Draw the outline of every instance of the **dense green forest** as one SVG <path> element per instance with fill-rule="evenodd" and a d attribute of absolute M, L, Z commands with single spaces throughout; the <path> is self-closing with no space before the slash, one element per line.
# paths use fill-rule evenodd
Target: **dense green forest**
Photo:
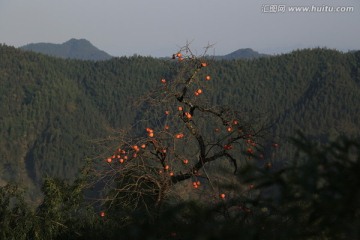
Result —
<path fill-rule="evenodd" d="M 97 149 L 96 139 L 102 139 L 112 132 L 132 124 L 139 114 L 134 107 L 134 103 L 151 89 L 159 85 L 160 78 L 171 76 L 171 65 L 169 61 L 139 56 L 115 58 L 111 60 L 99 62 L 57 59 L 34 53 L 26 52 L 7 46 L 1 46 L 0 71 L 0 108 L 1 112 L 0 145 L 0 168 L 2 181 L 14 180 L 19 181 L 30 179 L 37 182 L 44 176 L 55 176 L 65 178 L 73 178 L 86 159 L 96 156 Z M 283 161 L 294 152 L 287 144 L 287 137 L 292 136 L 298 130 L 322 141 L 344 134 L 351 136 L 358 135 L 360 131 L 360 52 L 345 53 L 324 49 L 296 51 L 285 55 L 251 60 L 213 61 L 207 73 L 213 76 L 210 89 L 213 103 L 229 105 L 241 111 L 258 113 L 264 123 L 272 126 L 270 130 L 283 147 L 278 155 Z"/>
<path fill-rule="evenodd" d="M 114 131 L 131 125 L 141 113 L 133 104 L 149 91 L 157 86 L 161 78 L 171 78 L 171 63 L 166 60 L 138 56 L 115 58 L 108 61 L 98 62 L 58 59 L 34 53 L 26 52 L 7 46 L 1 46 L 0 71 L 0 107 L 1 111 L 0 124 L 0 169 L 2 181 L 34 181 L 38 183 L 43 176 L 54 176 L 72 180 L 87 158 L 94 158 L 101 147 L 96 141 L 105 138 Z M 264 123 L 269 125 L 271 133 L 282 147 L 278 155 L 280 161 L 288 159 L 294 151 L 287 143 L 287 138 L 291 136 L 298 130 L 321 141 L 344 134 L 351 136 L 360 135 L 360 52 L 345 53 L 324 49 L 313 49 L 297 51 L 284 55 L 253 60 L 212 61 L 208 71 L 213 77 L 210 88 L 213 104 L 225 104 L 235 107 L 240 111 L 253 112 L 261 116 Z"/>
<path fill-rule="evenodd" d="M 176 67 L 172 61 L 139 56 L 114 58 L 106 61 L 96 62 L 55 58 L 2 45 L 0 51 L 0 186 L 10 182 L 31 190 L 30 199 L 39 201 L 40 188 L 50 202 L 43 202 L 37 216 L 41 219 L 48 217 L 56 203 L 64 201 L 61 196 L 70 192 L 68 214 L 78 211 L 73 209 L 82 204 L 79 195 L 82 190 L 78 190 L 80 169 L 88 162 L 103 158 L 102 153 L 107 151 L 108 144 L 119 129 L 126 129 L 142 118 L 145 112 L 138 104 L 150 90 L 160 88 L 162 78 L 169 79 L 174 75 Z M 211 79 L 205 89 L 213 105 L 225 105 L 252 116 L 254 122 L 264 125 L 273 142 L 277 143 L 280 147 L 272 158 L 273 165 L 280 169 L 282 165 L 291 166 L 298 150 L 303 148 L 310 158 L 318 158 L 320 153 L 326 155 L 326 151 L 320 149 L 318 155 L 314 154 L 317 150 L 307 152 L 310 146 L 301 141 L 294 146 L 289 139 L 299 131 L 313 143 L 327 144 L 345 135 L 352 139 L 360 136 L 360 52 L 343 53 L 327 49 L 305 49 L 282 55 L 249 60 L 208 60 L 209 67 L 205 69 L 202 76 L 210 75 Z M 187 206 L 181 210 L 187 212 L 189 207 L 199 214 L 212 214 L 202 206 Z M 2 189 L 2 202 L 6 203 L 9 192 L 18 194 L 15 189 Z M 18 210 L 23 214 L 33 214 L 20 203 Z M 75 181 L 75 185 L 68 185 L 53 178 Z M 66 218 L 69 224 L 76 220 L 57 215 L 60 212 L 55 212 L 56 217 Z M 86 207 L 82 206 L 80 216 L 88 214 Z M 119 229 L 108 222 L 102 224 L 109 228 Z M 305 189 L 304 194 L 310 189 L 298 182 L 294 182 Z M 86 220 L 96 225 L 96 221 L 90 217 Z M 179 220 L 180 228 L 185 227 L 185 223 Z M 294 203 L 299 200 L 286 195 Z M 84 226 L 77 226 L 79 231 L 83 232 Z M 300 178 L 306 173 L 296 172 Z M 38 223 L 34 228 L 40 228 L 40 219 Z M 278 219 L 271 219 L 278 224 Z M 343 168 L 348 170 L 348 164 Z"/>

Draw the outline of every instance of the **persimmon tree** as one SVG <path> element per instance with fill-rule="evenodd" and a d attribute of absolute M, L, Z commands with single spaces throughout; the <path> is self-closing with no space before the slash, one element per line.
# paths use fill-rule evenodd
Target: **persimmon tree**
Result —
<path fill-rule="evenodd" d="M 262 124 L 258 124 L 248 113 L 233 109 L 227 106 L 217 105 L 211 101 L 211 86 L 210 81 L 222 81 L 216 76 L 210 76 L 210 69 L 214 61 L 210 61 L 206 54 L 211 46 L 206 47 L 203 55 L 196 56 L 187 44 L 172 56 L 171 71 L 163 76 L 159 76 L 159 83 L 157 88 L 143 97 L 136 103 L 135 111 L 141 111 L 141 117 L 132 127 L 121 130 L 116 137 L 116 144 L 109 147 L 107 156 L 102 156 L 100 165 L 95 172 L 97 179 L 104 184 L 107 194 L 104 199 L 109 208 L 119 206 L 132 210 L 144 205 L 147 210 L 151 206 L 159 206 L 168 195 L 173 186 L 179 182 L 188 181 L 194 189 L 199 188 L 204 184 L 213 187 L 211 175 L 207 170 L 215 162 L 225 162 L 231 165 L 235 173 L 240 167 L 250 161 L 264 158 L 263 143 L 266 133 Z M 214 189 L 213 195 L 222 200 L 227 197 L 225 193 Z"/>

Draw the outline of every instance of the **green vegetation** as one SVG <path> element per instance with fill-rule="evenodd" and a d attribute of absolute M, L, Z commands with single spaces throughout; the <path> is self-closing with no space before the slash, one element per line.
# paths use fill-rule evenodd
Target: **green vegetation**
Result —
<path fill-rule="evenodd" d="M 0 57 L 0 172 L 3 180 L 25 180 L 29 177 L 37 182 L 44 176 L 73 178 L 86 157 L 91 157 L 100 152 L 96 140 L 104 138 L 116 130 L 133 124 L 135 119 L 140 119 L 141 109 L 134 108 L 134 103 L 147 92 L 157 86 L 162 77 L 170 78 L 172 65 L 167 61 L 141 56 L 115 58 L 109 61 L 97 62 L 56 59 L 39 54 L 24 52 L 7 46 L 0 46 Z M 285 139 L 291 136 L 298 130 L 321 141 L 344 134 L 350 136 L 358 135 L 360 131 L 360 52 L 343 54 L 332 50 L 315 49 L 298 51 L 281 56 L 248 61 L 242 60 L 209 62 L 210 68 L 205 71 L 213 77 L 208 90 L 214 104 L 224 104 L 235 108 L 239 111 L 257 113 L 273 125 L 270 130 L 282 147 L 276 157 L 280 160 L 288 159 L 295 152 Z"/>
<path fill-rule="evenodd" d="M 359 235 L 360 219 L 360 211 L 359 204 L 360 198 L 358 173 L 360 169 L 360 139 L 340 138 L 326 145 L 320 145 L 298 136 L 294 141 L 299 153 L 294 163 L 279 171 L 265 171 L 254 166 L 243 170 L 238 176 L 242 184 L 255 184 L 254 188 L 250 189 L 240 198 L 220 199 L 211 205 L 201 205 L 197 202 L 185 202 L 165 206 L 156 214 L 150 216 L 143 211 L 121 209 L 117 208 L 104 213 L 91 207 L 88 201 L 83 201 L 83 192 L 86 188 L 86 179 L 82 178 L 70 185 L 57 180 L 46 179 L 43 187 L 44 200 L 36 210 L 28 209 L 19 190 L 12 186 L 0 187 L 0 239 L 7 239 L 199 239 L 357 239 Z"/>
<path fill-rule="evenodd" d="M 303 50 L 284 55 L 250 60 L 235 60 L 207 61 L 208 66 L 198 77 L 212 76 L 203 89 L 210 100 L 206 103 L 214 106 L 224 105 L 252 116 L 249 121 L 270 126 L 268 132 L 272 141 L 263 146 L 265 157 L 273 168 L 249 164 L 241 165 L 234 185 L 219 181 L 228 192 L 213 203 L 201 201 L 189 202 L 168 199 L 161 208 L 145 209 L 141 206 L 112 205 L 112 191 L 102 193 L 103 205 L 92 200 L 107 179 L 96 180 L 99 176 L 96 171 L 87 172 L 87 168 L 80 174 L 80 169 L 86 166 L 94 170 L 94 165 L 87 166 L 87 162 L 104 164 L 107 154 L 118 146 L 118 129 L 134 129 L 134 134 L 143 133 L 146 122 L 133 126 L 139 120 L 150 119 L 150 115 L 168 110 L 161 106 L 155 111 L 146 103 L 148 90 L 161 88 L 161 79 L 176 77 L 177 65 L 170 61 L 138 56 L 117 58 L 106 61 L 96 62 L 53 58 L 36 53 L 26 52 L 7 46 L 0 46 L 0 185 L 5 186 L 0 189 L 0 219 L 1 239 L 61 239 L 118 238 L 120 233 L 125 239 L 161 238 L 190 239 L 197 235 L 201 239 L 245 238 L 296 239 L 354 239 L 358 236 L 359 216 L 359 195 L 357 191 L 359 163 L 360 103 L 360 52 L 345 53 L 324 49 Z M 235 194 L 238 185 L 251 186 L 244 194 Z M 132 179 L 124 179 L 116 184 L 118 190 L 123 184 L 132 184 Z M 295 139 L 295 146 L 288 139 L 296 134 L 299 129 L 303 135 Z M 153 123 L 164 121 L 162 115 L 156 115 Z M 139 192 L 150 187 L 145 180 Z M 214 128 L 202 121 L 204 130 Z M 106 208 L 105 217 L 98 216 Z M 151 198 L 145 206 L 153 205 Z M 34 207 L 28 205 L 29 196 Z M 280 146 L 274 153 L 273 145 Z M 154 99 L 162 100 L 161 94 Z M 184 124 L 189 122 L 183 117 Z"/>

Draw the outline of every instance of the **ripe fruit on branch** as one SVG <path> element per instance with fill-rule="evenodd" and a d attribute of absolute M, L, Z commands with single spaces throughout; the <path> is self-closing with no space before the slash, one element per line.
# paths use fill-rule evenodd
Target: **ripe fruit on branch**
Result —
<path fill-rule="evenodd" d="M 182 133 L 178 133 L 180 134 L 176 134 L 175 137 L 178 139 L 180 139 L 184 137 L 184 134 Z"/>
<path fill-rule="evenodd" d="M 248 148 L 247 151 L 249 154 L 253 154 L 254 150 L 252 148 Z"/>
<path fill-rule="evenodd" d="M 190 118 L 191 120 L 192 116 L 190 113 L 186 112 L 185 115 L 189 120 Z"/>
<path fill-rule="evenodd" d="M 224 149 L 227 150 L 231 150 L 232 149 L 232 145 L 224 145 Z"/>
<path fill-rule="evenodd" d="M 136 145 L 135 146 L 134 144 L 133 149 L 137 152 L 140 150 L 138 146 Z"/>
<path fill-rule="evenodd" d="M 146 128 L 146 130 L 148 134 L 149 137 L 154 137 L 154 131 L 150 128 Z"/>
<path fill-rule="evenodd" d="M 205 78 L 205 80 L 209 81 L 211 78 L 208 74 Z"/>
<path fill-rule="evenodd" d="M 161 81 L 164 85 L 166 83 L 166 79 L 162 78 L 164 79 L 161 79 Z"/>
<path fill-rule="evenodd" d="M 183 111 L 183 107 L 179 106 L 178 109 L 179 111 Z"/>
<path fill-rule="evenodd" d="M 189 160 L 188 159 L 184 159 L 183 162 L 184 164 L 188 164 Z"/>
<path fill-rule="evenodd" d="M 275 148 L 278 148 L 279 146 L 279 144 L 278 143 L 274 143 L 271 145 Z"/>
<path fill-rule="evenodd" d="M 193 182 L 192 184 L 195 189 L 197 189 L 200 185 L 200 181 L 196 181 L 198 182 Z"/>
<path fill-rule="evenodd" d="M 225 199 L 226 195 L 223 193 L 222 193 L 219 195 L 221 199 Z"/>
<path fill-rule="evenodd" d="M 207 63 L 206 62 L 202 62 L 201 65 L 202 67 L 206 67 L 207 65 Z"/>

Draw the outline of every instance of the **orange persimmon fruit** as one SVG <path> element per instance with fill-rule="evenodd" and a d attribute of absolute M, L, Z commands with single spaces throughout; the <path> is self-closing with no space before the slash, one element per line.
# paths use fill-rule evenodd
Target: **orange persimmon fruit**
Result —
<path fill-rule="evenodd" d="M 192 116 L 190 113 L 186 112 L 185 115 L 189 120 L 190 118 L 191 120 Z"/>

